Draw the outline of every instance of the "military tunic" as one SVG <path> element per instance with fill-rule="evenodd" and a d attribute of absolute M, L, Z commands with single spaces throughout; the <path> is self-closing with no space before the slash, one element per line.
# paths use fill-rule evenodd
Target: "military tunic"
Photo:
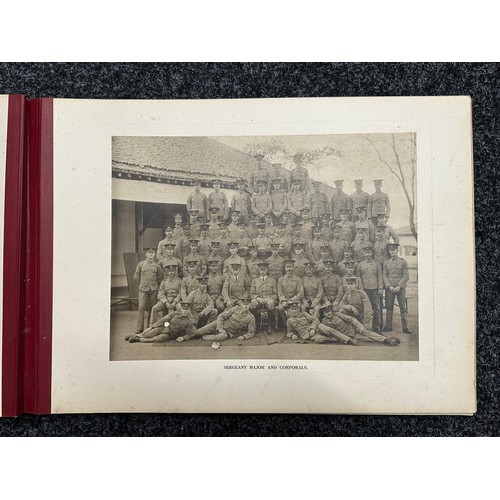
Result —
<path fill-rule="evenodd" d="M 276 191 L 271 193 L 272 206 L 272 212 L 275 217 L 280 217 L 282 212 L 287 209 L 287 192 Z"/>
<path fill-rule="evenodd" d="M 222 291 L 224 280 L 223 274 L 218 273 L 214 274 L 210 273 L 208 276 L 207 291 L 210 296 L 214 302 L 215 306 L 218 310 L 223 310 L 224 306 L 222 295 Z"/>
<path fill-rule="evenodd" d="M 258 193 L 252 196 L 252 213 L 259 215 L 266 215 L 271 213 L 272 209 L 272 202 L 271 197 L 268 193 L 260 194 Z"/>
<path fill-rule="evenodd" d="M 350 246 L 354 238 L 354 225 L 352 222 L 345 220 L 347 221 L 340 221 L 336 224 L 341 227 L 341 229 L 340 238 L 344 240 Z"/>
<path fill-rule="evenodd" d="M 284 265 L 284 258 L 279 255 L 275 256 L 272 255 L 265 260 L 268 264 L 269 276 L 273 278 L 277 282 L 279 278 L 283 275 Z"/>
<path fill-rule="evenodd" d="M 291 191 L 288 195 L 287 206 L 289 211 L 291 211 L 294 215 L 299 216 L 301 209 L 306 207 L 306 197 L 304 192 L 300 191 Z"/>
<path fill-rule="evenodd" d="M 259 270 L 258 265 L 263 262 L 262 260 L 258 258 L 250 257 L 246 262 L 248 273 L 251 279 L 253 279 L 259 276 L 260 275 L 260 271 Z"/>
<path fill-rule="evenodd" d="M 210 255 L 212 247 L 211 246 L 211 241 L 208 237 L 204 238 L 202 237 L 199 242 L 198 245 L 198 253 L 204 257 L 206 258 Z"/>
<path fill-rule="evenodd" d="M 395 286 L 405 287 L 409 280 L 409 276 L 408 265 L 406 260 L 398 256 L 389 259 L 385 261 L 383 271 L 384 282 L 385 286 L 390 286 L 397 287 Z"/>
<path fill-rule="evenodd" d="M 186 207 L 187 206 L 187 211 L 191 212 L 191 210 L 198 210 L 198 214 L 203 223 L 208 219 L 208 201 L 207 196 L 203 193 L 194 191 L 188 195 Z"/>
<path fill-rule="evenodd" d="M 340 239 L 333 239 L 330 244 L 331 254 L 332 259 L 334 262 L 336 267 L 338 267 L 338 263 L 343 260 L 344 252 L 348 245 L 346 241 L 339 238 Z"/>
<path fill-rule="evenodd" d="M 310 197 L 310 204 L 309 202 L 310 210 L 310 216 L 313 218 L 318 218 L 325 214 L 330 214 L 330 203 L 326 194 L 321 192 L 322 193 L 312 193 Z"/>
<path fill-rule="evenodd" d="M 320 305 L 323 295 L 323 285 L 321 279 L 315 276 L 309 276 L 305 275 L 302 279 L 304 292 L 304 297 L 303 301 L 304 305 L 308 308 L 315 308 Z"/>
<path fill-rule="evenodd" d="M 225 193 L 221 191 L 215 192 L 217 191 L 212 191 L 208 196 L 208 210 L 214 207 L 219 208 L 219 213 L 224 220 L 228 217 L 228 211 L 229 207 L 227 197 Z"/>
<path fill-rule="evenodd" d="M 295 302 L 302 301 L 304 294 L 303 286 L 301 278 L 297 276 L 292 274 L 290 277 L 286 275 L 282 276 L 278 279 L 278 294 L 280 303 L 284 301 L 291 302 L 289 301 Z"/>
<path fill-rule="evenodd" d="M 295 255 L 294 260 L 295 260 L 294 265 L 294 271 L 296 275 L 300 278 L 304 277 L 305 275 L 305 264 L 310 262 L 309 258 L 307 256 L 303 255 L 297 256 L 299 255 Z"/>
<path fill-rule="evenodd" d="M 184 237 L 185 236 L 184 229 L 183 230 L 182 226 L 178 225 L 173 228 L 172 237 L 175 240 L 177 240 Z"/>
<path fill-rule="evenodd" d="M 223 286 L 222 294 L 225 303 L 231 306 L 234 301 L 242 299 L 250 286 L 246 277 L 241 277 L 231 274 L 226 277 Z"/>
<path fill-rule="evenodd" d="M 246 339 L 252 338 L 255 333 L 255 318 L 249 311 L 243 312 L 240 306 L 235 306 L 230 309 L 225 311 L 218 316 L 216 325 L 218 330 L 224 329 L 230 338 L 234 336 L 242 336 Z"/>
<path fill-rule="evenodd" d="M 156 254 L 158 262 L 162 260 L 166 257 L 166 253 L 165 245 L 170 243 L 175 245 L 174 250 L 174 255 L 179 258 L 180 258 L 182 254 L 182 250 L 180 240 L 175 240 L 172 238 L 165 238 L 158 243 L 157 254 Z"/>
<path fill-rule="evenodd" d="M 238 227 L 235 223 L 231 222 L 227 227 L 227 234 L 231 240 L 237 240 L 239 236 L 240 232 L 240 231 Z"/>
<path fill-rule="evenodd" d="M 386 261 L 389 255 L 387 249 L 389 242 L 384 238 L 380 240 L 375 240 L 373 245 L 374 251 L 374 259 L 378 262 L 382 269 L 385 261 Z"/>
<path fill-rule="evenodd" d="M 201 292 L 201 289 L 197 289 L 189 294 L 186 301 L 191 304 L 191 312 L 196 326 L 198 324 L 200 316 L 205 316 L 208 323 L 216 319 L 217 310 L 215 308 L 213 300 L 206 290 Z"/>
<path fill-rule="evenodd" d="M 295 335 L 305 340 L 309 339 L 314 336 L 316 330 L 320 323 L 319 319 L 305 312 L 301 312 L 299 315 L 292 317 L 288 318 L 287 323 L 287 336 L 290 337 L 293 335 Z M 310 334 L 310 330 L 314 330 L 314 334 Z"/>
<path fill-rule="evenodd" d="M 167 275 L 167 267 L 170 266 L 177 266 L 176 275 L 178 277 L 182 277 L 183 275 L 183 266 L 181 260 L 173 256 L 171 257 L 166 256 L 164 259 L 162 259 L 159 263 L 162 268 L 162 272 L 164 277 L 168 276 Z"/>
<path fill-rule="evenodd" d="M 251 212 L 251 197 L 247 191 L 237 191 L 233 196 L 231 200 L 231 206 L 232 210 L 236 210 L 240 212 L 244 222 L 246 223 L 248 222 L 248 218 Z"/>
<path fill-rule="evenodd" d="M 338 263 L 337 267 L 339 276 L 341 277 L 345 276 L 347 272 L 345 262 L 347 261 L 344 259 Z M 356 274 L 357 268 L 358 263 L 355 263 L 354 266 L 354 274 Z"/>
<path fill-rule="evenodd" d="M 367 329 L 370 329 L 373 316 L 372 306 L 369 299 L 367 295 L 364 291 L 360 290 L 355 290 L 351 291 L 347 291 L 344 295 L 340 304 L 340 309 L 344 306 L 353 306 L 357 310 L 360 320 L 364 325 Z"/>
<path fill-rule="evenodd" d="M 224 261 L 223 272 L 223 276 L 228 276 L 231 272 L 230 266 L 233 264 L 240 264 L 240 268 L 237 273 L 239 277 L 245 277 L 247 273 L 247 266 L 246 262 L 244 258 L 238 255 L 231 255 Z"/>
<path fill-rule="evenodd" d="M 375 192 L 369 196 L 367 215 L 368 218 L 375 218 L 380 213 L 385 213 L 386 217 L 390 217 L 391 210 L 389 198 L 387 194 L 383 192 Z"/>
<path fill-rule="evenodd" d="M 268 192 L 270 188 L 271 182 L 270 174 L 268 169 L 262 166 L 255 169 L 254 171 L 250 173 L 249 180 L 249 190 L 253 193 L 258 193 L 258 188 L 257 183 L 260 181 L 264 181 L 266 184 L 266 192 Z"/>
<path fill-rule="evenodd" d="M 340 278 L 336 275 L 332 273 L 326 273 L 321 276 L 321 280 L 323 288 L 323 303 L 329 302 L 335 307 L 339 304 L 341 300 L 343 295 L 343 291 L 342 284 Z"/>
<path fill-rule="evenodd" d="M 307 250 L 308 253 L 310 258 L 311 258 L 316 262 L 320 260 L 321 258 L 321 246 L 328 246 L 328 242 L 321 238 L 315 239 L 317 238 L 314 238 L 308 243 Z"/>
<path fill-rule="evenodd" d="M 273 238 L 272 243 L 276 243 L 279 244 L 279 254 L 282 256 L 287 256 L 290 254 L 292 243 L 292 239 L 291 237 L 284 234 L 279 234 L 279 233 Z"/>
<path fill-rule="evenodd" d="M 371 259 L 370 261 L 364 260 L 358 264 L 356 275 L 360 277 L 363 285 L 363 289 L 369 289 L 378 290 L 383 288 L 383 280 L 382 271 L 380 265 L 375 260 Z"/>
<path fill-rule="evenodd" d="M 196 291 L 199 287 L 199 283 L 198 279 L 194 276 L 188 274 L 182 279 L 181 286 L 181 300 L 186 303 L 187 298 L 191 292 Z"/>
<path fill-rule="evenodd" d="M 355 229 L 362 228 L 366 229 L 369 241 L 372 243 L 375 241 L 375 228 L 372 222 L 365 218 L 364 220 L 358 219 L 358 220 L 355 224 Z"/>
<path fill-rule="evenodd" d="M 295 167 L 290 170 L 291 180 L 293 182 L 297 180 L 301 180 L 301 189 L 305 192 L 309 191 L 310 187 L 309 173 L 306 167 L 300 165 L 296 165 Z"/>
<path fill-rule="evenodd" d="M 218 262 L 217 272 L 221 274 L 222 274 L 224 260 L 225 260 L 222 256 L 217 250 L 216 254 L 212 249 L 212 251 L 207 259 L 207 263 L 210 260 L 217 260 Z"/>
<path fill-rule="evenodd" d="M 211 220 L 208 222 L 209 228 L 208 234 L 211 240 L 216 240 L 220 238 L 221 234 L 219 225 L 219 221 L 217 220 L 215 221 Z"/>
<path fill-rule="evenodd" d="M 196 270 L 196 274 L 198 275 L 202 275 L 206 274 L 207 270 L 207 265 L 206 258 L 202 255 L 198 253 L 189 253 L 183 260 L 183 269 L 187 271 L 187 261 L 192 259 L 193 260 L 197 260 Z"/>
<path fill-rule="evenodd" d="M 321 231 L 321 235 L 324 240 L 328 242 L 331 242 L 333 238 L 333 233 L 328 221 L 327 223 L 322 223 Z"/>
<path fill-rule="evenodd" d="M 222 234 L 219 240 L 220 242 L 220 254 L 223 258 L 224 260 L 228 258 L 230 255 L 228 244 L 232 242 L 233 240 L 227 236 L 224 236 Z"/>
<path fill-rule="evenodd" d="M 264 277 L 264 278 L 260 276 L 253 279 L 250 289 L 250 295 L 252 299 L 251 308 L 254 309 L 260 304 L 265 304 L 270 309 L 274 308 L 275 305 L 278 298 L 276 281 L 272 278 L 268 276 Z"/>
<path fill-rule="evenodd" d="M 363 290 L 363 283 L 360 277 L 358 276 L 345 274 L 345 275 L 341 277 L 342 289 L 344 295 L 347 291 L 347 277 L 354 278 L 356 278 L 356 282 L 355 289 L 359 290 Z"/>
<path fill-rule="evenodd" d="M 352 202 L 351 198 L 347 194 L 342 191 L 338 191 L 333 194 L 331 201 L 331 210 L 332 216 L 335 221 L 340 221 L 340 210 L 345 209 L 352 210 Z"/>
<path fill-rule="evenodd" d="M 255 226 L 257 225 L 250 224 L 246 229 L 247 234 L 250 239 L 253 240 L 258 236 L 258 228 Z"/>
<path fill-rule="evenodd" d="M 359 263 L 360 262 L 364 260 L 364 253 L 363 248 L 367 246 L 372 246 L 369 240 L 367 239 L 357 237 L 350 245 L 354 252 L 353 256 L 355 261 Z"/>
<path fill-rule="evenodd" d="M 253 243 L 257 248 L 259 250 L 269 250 L 270 248 L 271 239 L 263 234 L 262 236 L 258 235 L 253 241 Z"/>
<path fill-rule="evenodd" d="M 352 202 L 352 211 L 356 211 L 357 208 L 362 207 L 367 207 L 368 205 L 369 198 L 369 194 L 362 190 L 356 190 L 355 192 L 350 195 Z"/>
<path fill-rule="evenodd" d="M 185 316 L 181 315 L 178 311 L 174 311 L 163 317 L 152 325 L 150 326 L 157 331 L 150 332 L 154 335 L 144 335 L 146 338 L 160 334 L 164 332 L 168 335 L 167 339 L 175 339 L 182 336 L 186 341 L 196 336 L 196 329 L 193 316 L 189 314 Z M 164 326 L 166 322 L 170 323 L 168 327 Z"/>

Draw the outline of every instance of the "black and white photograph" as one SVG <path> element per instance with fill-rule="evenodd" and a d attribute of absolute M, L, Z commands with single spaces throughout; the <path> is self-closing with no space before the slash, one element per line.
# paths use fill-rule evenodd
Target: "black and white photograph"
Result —
<path fill-rule="evenodd" d="M 379 133 L 373 134 L 165 137 L 116 136 L 112 138 L 112 248 L 110 360 L 213 359 L 287 359 L 411 361 L 419 359 L 418 305 L 417 180 L 416 133 Z"/>

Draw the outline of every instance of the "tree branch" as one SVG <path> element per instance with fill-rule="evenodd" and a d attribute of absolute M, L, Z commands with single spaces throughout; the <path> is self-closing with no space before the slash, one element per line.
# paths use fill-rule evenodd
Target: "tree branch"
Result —
<path fill-rule="evenodd" d="M 398 180 L 402 183 L 401 179 L 396 172 L 391 166 L 389 163 L 382 159 L 382 158 L 379 151 L 371 139 L 370 139 L 367 134 L 366 138 L 370 144 L 371 144 L 375 151 L 378 157 L 379 161 L 387 166 L 391 172 L 395 175 Z"/>

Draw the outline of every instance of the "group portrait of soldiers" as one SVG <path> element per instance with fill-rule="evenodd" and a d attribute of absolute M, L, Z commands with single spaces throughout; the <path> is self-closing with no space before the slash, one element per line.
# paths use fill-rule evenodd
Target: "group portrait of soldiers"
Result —
<path fill-rule="evenodd" d="M 374 192 L 369 194 L 363 190 L 363 179 L 354 179 L 355 191 L 349 195 L 343 191 L 344 180 L 336 180 L 332 198 L 323 192 L 321 183 L 310 179 L 302 155 L 295 155 L 292 170 L 277 169 L 272 170 L 263 164 L 263 155 L 256 155 L 257 167 L 248 177 L 236 180 L 237 190 L 230 199 L 221 189 L 221 180 L 213 179 L 213 190 L 207 195 L 201 191 L 201 183 L 195 180 L 187 201 L 188 222 L 180 212 L 173 215 L 173 223 L 164 226 L 164 237 L 155 248 L 145 248 L 146 258 L 138 264 L 134 277 L 139 285 L 139 308 L 136 329 L 124 338 L 131 343 L 164 342 L 170 340 L 181 342 L 200 337 L 205 340 L 220 341 L 233 337 L 243 341 L 252 338 L 258 329 L 268 334 L 279 333 L 293 340 L 357 345 L 359 340 L 398 346 L 400 339 L 392 335 L 394 305 L 397 298 L 401 319 L 402 332 L 410 335 L 405 288 L 409 278 L 408 263 L 398 255 L 399 237 L 388 223 L 391 212 L 389 196 L 382 191 L 383 179 L 374 180 Z"/>

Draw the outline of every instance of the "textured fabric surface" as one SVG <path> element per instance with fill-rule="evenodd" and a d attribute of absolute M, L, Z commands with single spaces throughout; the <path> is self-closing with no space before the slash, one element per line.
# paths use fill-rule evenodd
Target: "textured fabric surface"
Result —
<path fill-rule="evenodd" d="M 471 95 L 473 99 L 477 282 L 477 365 L 478 413 L 473 417 L 351 416 L 261 415 L 68 415 L 44 416 L 25 415 L 15 419 L 0 419 L 0 436 L 78 436 L 82 435 L 117 436 L 209 436 L 275 436 L 473 436 L 498 435 L 500 426 L 499 393 L 499 330 L 498 299 L 494 290 L 499 284 L 499 242 L 500 222 L 498 216 L 500 137 L 498 125 L 500 117 L 500 64 L 358 64 L 336 63 L 314 64 L 105 64 L 1 63 L 0 68 L 0 93 L 23 93 L 31 97 L 167 99 L 202 98 L 237 98 L 331 96 L 465 95 Z"/>

